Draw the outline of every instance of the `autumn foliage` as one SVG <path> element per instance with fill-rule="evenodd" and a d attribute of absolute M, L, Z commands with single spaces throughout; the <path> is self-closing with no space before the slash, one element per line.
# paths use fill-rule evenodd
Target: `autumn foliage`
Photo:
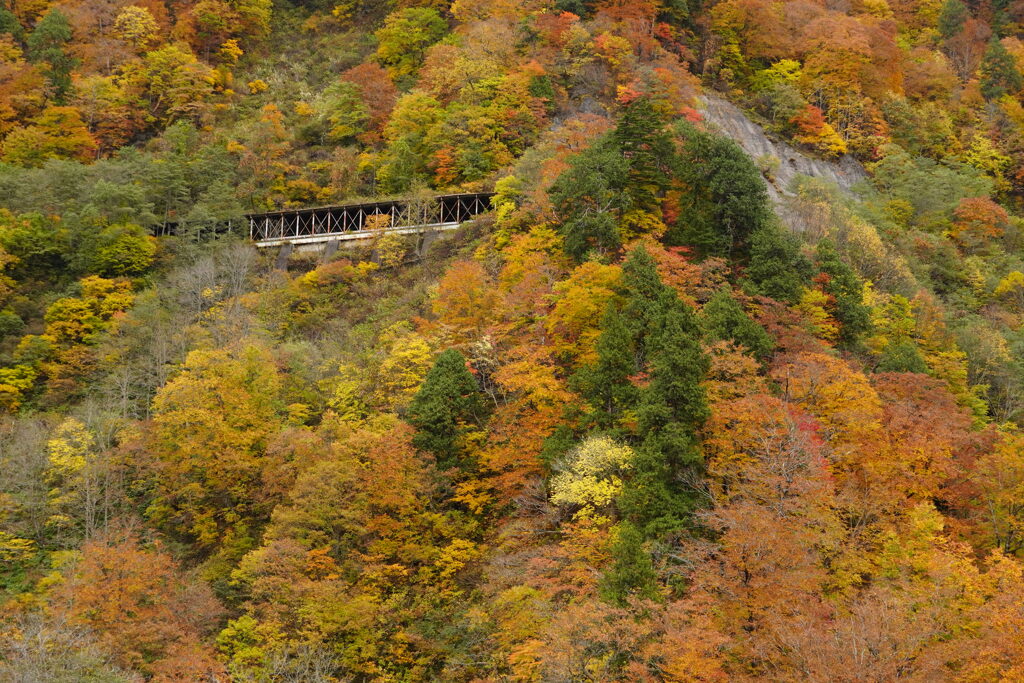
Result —
<path fill-rule="evenodd" d="M 726 0 L 708 5 L 671 0 L 295 0 L 25 0 L 0 6 L 0 587 L 0 681 L 1012 681 L 1024 679 L 1024 218 L 1024 15 L 1015 4 Z M 401 197 L 424 216 L 439 193 L 493 192 L 489 209 L 444 234 L 389 231 L 386 209 L 366 212 L 371 240 L 281 251 L 254 248 L 243 227 L 250 213 Z"/>

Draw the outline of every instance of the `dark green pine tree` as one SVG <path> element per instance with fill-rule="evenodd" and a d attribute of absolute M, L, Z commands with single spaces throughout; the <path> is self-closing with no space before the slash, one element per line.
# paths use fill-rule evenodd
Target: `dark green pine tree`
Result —
<path fill-rule="evenodd" d="M 665 122 L 647 98 L 639 98 L 624 108 L 614 129 L 569 161 L 569 167 L 550 188 L 549 195 L 559 218 L 565 251 L 579 263 L 594 253 L 601 254 L 621 248 L 620 222 L 624 214 L 637 209 L 660 215 L 660 197 L 669 186 L 674 152 L 672 137 L 665 129 Z"/>
<path fill-rule="evenodd" d="M 960 0 L 945 0 L 942 6 L 939 14 L 937 27 L 940 34 L 943 38 L 947 40 L 960 33 L 969 15 L 967 6 Z"/>
<path fill-rule="evenodd" d="M 557 95 L 550 76 L 549 75 L 531 77 L 528 87 L 528 91 L 531 96 L 541 99 L 545 103 L 545 107 L 552 115 L 556 109 L 556 104 Z"/>
<path fill-rule="evenodd" d="M 772 214 L 765 184 L 757 167 L 735 142 L 724 137 L 699 130 L 688 123 L 681 123 L 679 131 L 684 140 L 682 151 L 676 156 L 675 175 L 685 188 L 681 199 L 682 209 L 678 223 L 671 228 L 665 239 L 673 244 L 694 246 L 702 256 L 738 257 L 747 254 L 750 236 L 770 222 Z"/>
<path fill-rule="evenodd" d="M 673 469 L 657 443 L 650 441 L 636 447 L 629 479 L 625 481 L 616 502 L 617 507 L 622 517 L 636 524 L 646 538 L 653 538 L 685 527 L 697 505 L 696 497 L 678 478 L 680 474 Z M 699 458 L 699 451 L 694 444 L 690 451 Z M 687 434 L 679 434 L 680 439 L 688 438 Z"/>
<path fill-rule="evenodd" d="M 644 246 L 640 245 L 632 251 L 623 265 L 622 285 L 626 295 L 626 302 L 623 312 L 624 319 L 633 341 L 638 367 L 642 367 L 647 361 L 648 336 L 660 319 L 662 312 L 662 296 L 667 288 L 662 282 L 657 271 L 656 263 Z"/>
<path fill-rule="evenodd" d="M 580 369 L 572 378 L 571 385 L 594 408 L 587 425 L 608 432 L 616 431 L 623 413 L 635 407 L 640 390 L 628 379 L 637 372 L 632 336 L 623 317 L 612 304 L 608 306 L 602 322 L 601 333 L 596 343 L 597 361 Z"/>
<path fill-rule="evenodd" d="M 853 270 L 842 260 L 833 243 L 829 240 L 823 240 L 817 245 L 816 253 L 819 269 L 829 278 L 823 287 L 824 291 L 835 299 L 835 310 L 834 315 L 840 326 L 838 343 L 845 348 L 852 349 L 857 347 L 871 326 L 870 310 L 863 302 L 863 283 Z"/>
<path fill-rule="evenodd" d="M 29 58 L 36 62 L 46 63 L 46 76 L 53 90 L 53 100 L 59 104 L 64 104 L 72 87 L 71 74 L 78 62 L 65 48 L 72 38 L 72 29 L 67 17 L 58 9 L 54 8 L 44 15 L 28 38 L 27 43 Z"/>
<path fill-rule="evenodd" d="M 620 524 L 611 547 L 613 563 L 602 578 L 599 588 L 601 596 L 607 601 L 622 607 L 627 605 L 630 597 L 653 599 L 657 597 L 656 574 L 649 554 L 645 548 L 643 536 L 635 526 L 627 521 Z"/>
<path fill-rule="evenodd" d="M 686 0 L 663 0 L 661 16 L 664 20 L 677 25 L 691 25 L 690 20 L 692 15 L 689 4 Z"/>
<path fill-rule="evenodd" d="M 992 9 L 992 16 L 990 22 L 993 35 L 1000 37 L 1000 38 L 1015 34 L 1017 24 L 1014 19 L 1015 11 L 1011 13 L 1010 8 L 1013 4 L 1015 0 L 993 0 L 991 5 Z"/>
<path fill-rule="evenodd" d="M 910 338 L 889 342 L 884 349 L 875 372 L 919 373 L 924 374 L 928 372 L 928 367 L 916 344 Z"/>
<path fill-rule="evenodd" d="M 711 341 L 731 340 L 745 347 L 751 355 L 763 361 L 773 352 L 775 344 L 764 328 L 749 317 L 728 289 L 723 288 L 706 303 L 702 310 L 702 322 L 706 338 Z"/>
<path fill-rule="evenodd" d="M 1024 85 L 1024 79 L 1017 67 L 1014 59 L 999 39 L 993 36 L 989 43 L 983 56 L 980 69 L 981 77 L 981 89 L 983 96 L 987 99 L 997 99 L 1008 93 L 1017 93 Z"/>
<path fill-rule="evenodd" d="M 652 435 L 670 424 L 680 424 L 691 431 L 703 424 L 709 414 L 704 390 L 701 384 L 709 368 L 709 362 L 700 345 L 700 329 L 694 310 L 679 299 L 673 290 L 665 288 L 660 297 L 661 316 L 648 341 L 650 383 L 646 391 L 640 417 L 640 435 Z"/>
<path fill-rule="evenodd" d="M 801 252 L 798 239 L 772 225 L 766 225 L 752 235 L 749 262 L 745 271 L 744 287 L 747 292 L 753 295 L 761 295 L 783 302 L 793 304 L 799 300 L 803 289 L 810 281 L 813 271 L 813 265 Z"/>
<path fill-rule="evenodd" d="M 590 15 L 596 4 L 595 0 L 555 0 L 554 9 L 558 12 L 570 12 L 580 17 L 586 17 Z"/>
<path fill-rule="evenodd" d="M 616 127 L 611 134 L 611 139 L 625 158 L 628 168 L 625 188 L 631 198 L 631 207 L 660 215 L 660 198 L 668 187 L 671 176 L 671 161 L 675 152 L 671 136 L 665 129 L 665 120 L 654 108 L 649 98 L 641 97 L 626 105 L 619 116 Z"/>
<path fill-rule="evenodd" d="M 17 18 L 10 10 L 5 7 L 0 6 L 0 34 L 10 34 L 15 40 L 20 42 L 24 36 L 24 30 Z"/>
<path fill-rule="evenodd" d="M 617 250 L 621 245 L 618 221 L 620 216 L 630 208 L 630 196 L 622 190 L 627 184 L 628 164 L 610 135 L 606 135 L 569 161 L 569 167 L 555 182 L 549 190 L 551 201 L 560 221 L 564 247 L 567 254 L 578 262 L 582 262 L 593 252 L 602 253 Z"/>
<path fill-rule="evenodd" d="M 487 415 L 486 406 L 474 375 L 467 369 L 465 357 L 456 349 L 449 349 L 439 355 L 409 407 L 406 419 L 418 430 L 413 439 L 413 444 L 418 448 L 433 454 L 442 469 L 458 466 L 465 469 L 469 467 L 463 456 L 462 437 L 470 430 L 480 425 Z"/>
<path fill-rule="evenodd" d="M 637 412 L 640 443 L 630 480 L 624 486 L 619 501 L 620 511 L 650 538 L 679 528 L 685 524 L 699 502 L 693 482 L 702 473 L 703 463 L 695 431 L 707 419 L 709 412 L 702 382 L 709 368 L 709 362 L 700 345 L 700 330 L 693 310 L 679 300 L 674 291 L 666 288 L 660 298 L 661 315 L 649 337 L 648 345 L 650 381 L 643 392 Z"/>

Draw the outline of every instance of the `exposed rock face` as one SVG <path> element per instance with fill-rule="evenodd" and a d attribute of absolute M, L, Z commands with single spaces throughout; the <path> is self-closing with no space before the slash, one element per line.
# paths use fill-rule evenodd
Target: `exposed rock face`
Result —
<path fill-rule="evenodd" d="M 717 127 L 719 131 L 737 142 L 748 155 L 755 160 L 766 157 L 774 157 L 778 162 L 770 178 L 765 178 L 769 194 L 781 216 L 786 214 L 784 198 L 791 194 L 788 190 L 792 181 L 798 174 L 818 178 L 833 183 L 849 194 L 855 184 L 869 178 L 862 165 L 850 156 L 844 156 L 834 162 L 809 157 L 790 145 L 770 139 L 761 127 L 752 121 L 735 105 L 715 95 L 705 94 L 699 98 L 704 107 L 703 113 L 705 120 Z"/>

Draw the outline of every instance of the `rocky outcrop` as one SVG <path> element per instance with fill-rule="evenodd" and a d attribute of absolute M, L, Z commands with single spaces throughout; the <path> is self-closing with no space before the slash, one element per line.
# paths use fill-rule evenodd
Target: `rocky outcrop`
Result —
<path fill-rule="evenodd" d="M 704 119 L 736 142 L 755 161 L 774 156 L 770 177 L 765 177 L 769 195 L 781 214 L 785 214 L 785 197 L 790 194 L 788 189 L 793 179 L 798 175 L 812 176 L 833 183 L 846 193 L 850 193 L 855 184 L 868 178 L 867 174 L 862 165 L 850 156 L 844 156 L 834 162 L 810 157 L 787 143 L 771 139 L 760 126 L 752 121 L 735 105 L 715 95 L 705 94 L 699 98 L 703 107 Z"/>

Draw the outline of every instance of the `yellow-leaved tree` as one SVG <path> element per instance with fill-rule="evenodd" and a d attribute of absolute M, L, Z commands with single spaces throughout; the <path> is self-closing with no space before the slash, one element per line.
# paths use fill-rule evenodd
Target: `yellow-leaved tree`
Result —
<path fill-rule="evenodd" d="M 554 466 L 555 473 L 550 482 L 551 501 L 557 505 L 579 508 L 579 512 L 593 512 L 607 509 L 622 490 L 624 474 L 632 468 L 634 453 L 632 449 L 607 437 L 597 436 L 589 438 L 567 454 L 563 460 Z"/>
<path fill-rule="evenodd" d="M 80 528 L 88 538 L 96 531 L 99 520 L 101 463 L 97 451 L 94 436 L 80 420 L 69 416 L 58 426 L 47 444 L 48 462 L 45 478 L 50 488 L 48 494 L 48 505 L 51 510 L 46 524 L 54 533 L 66 533 Z"/>
<path fill-rule="evenodd" d="M 252 546 L 260 526 L 267 520 L 276 500 L 273 489 L 265 487 L 264 475 L 274 463 L 266 451 L 269 438 L 283 427 L 285 408 L 279 396 L 281 380 L 274 357 L 259 345 L 247 344 L 235 348 L 193 351 L 188 355 L 182 371 L 159 390 L 153 401 L 153 419 L 145 437 L 152 493 L 145 515 L 159 528 L 191 543 L 202 557 L 219 552 L 221 560 L 239 557 Z M 223 579 L 224 567 L 213 572 Z"/>

